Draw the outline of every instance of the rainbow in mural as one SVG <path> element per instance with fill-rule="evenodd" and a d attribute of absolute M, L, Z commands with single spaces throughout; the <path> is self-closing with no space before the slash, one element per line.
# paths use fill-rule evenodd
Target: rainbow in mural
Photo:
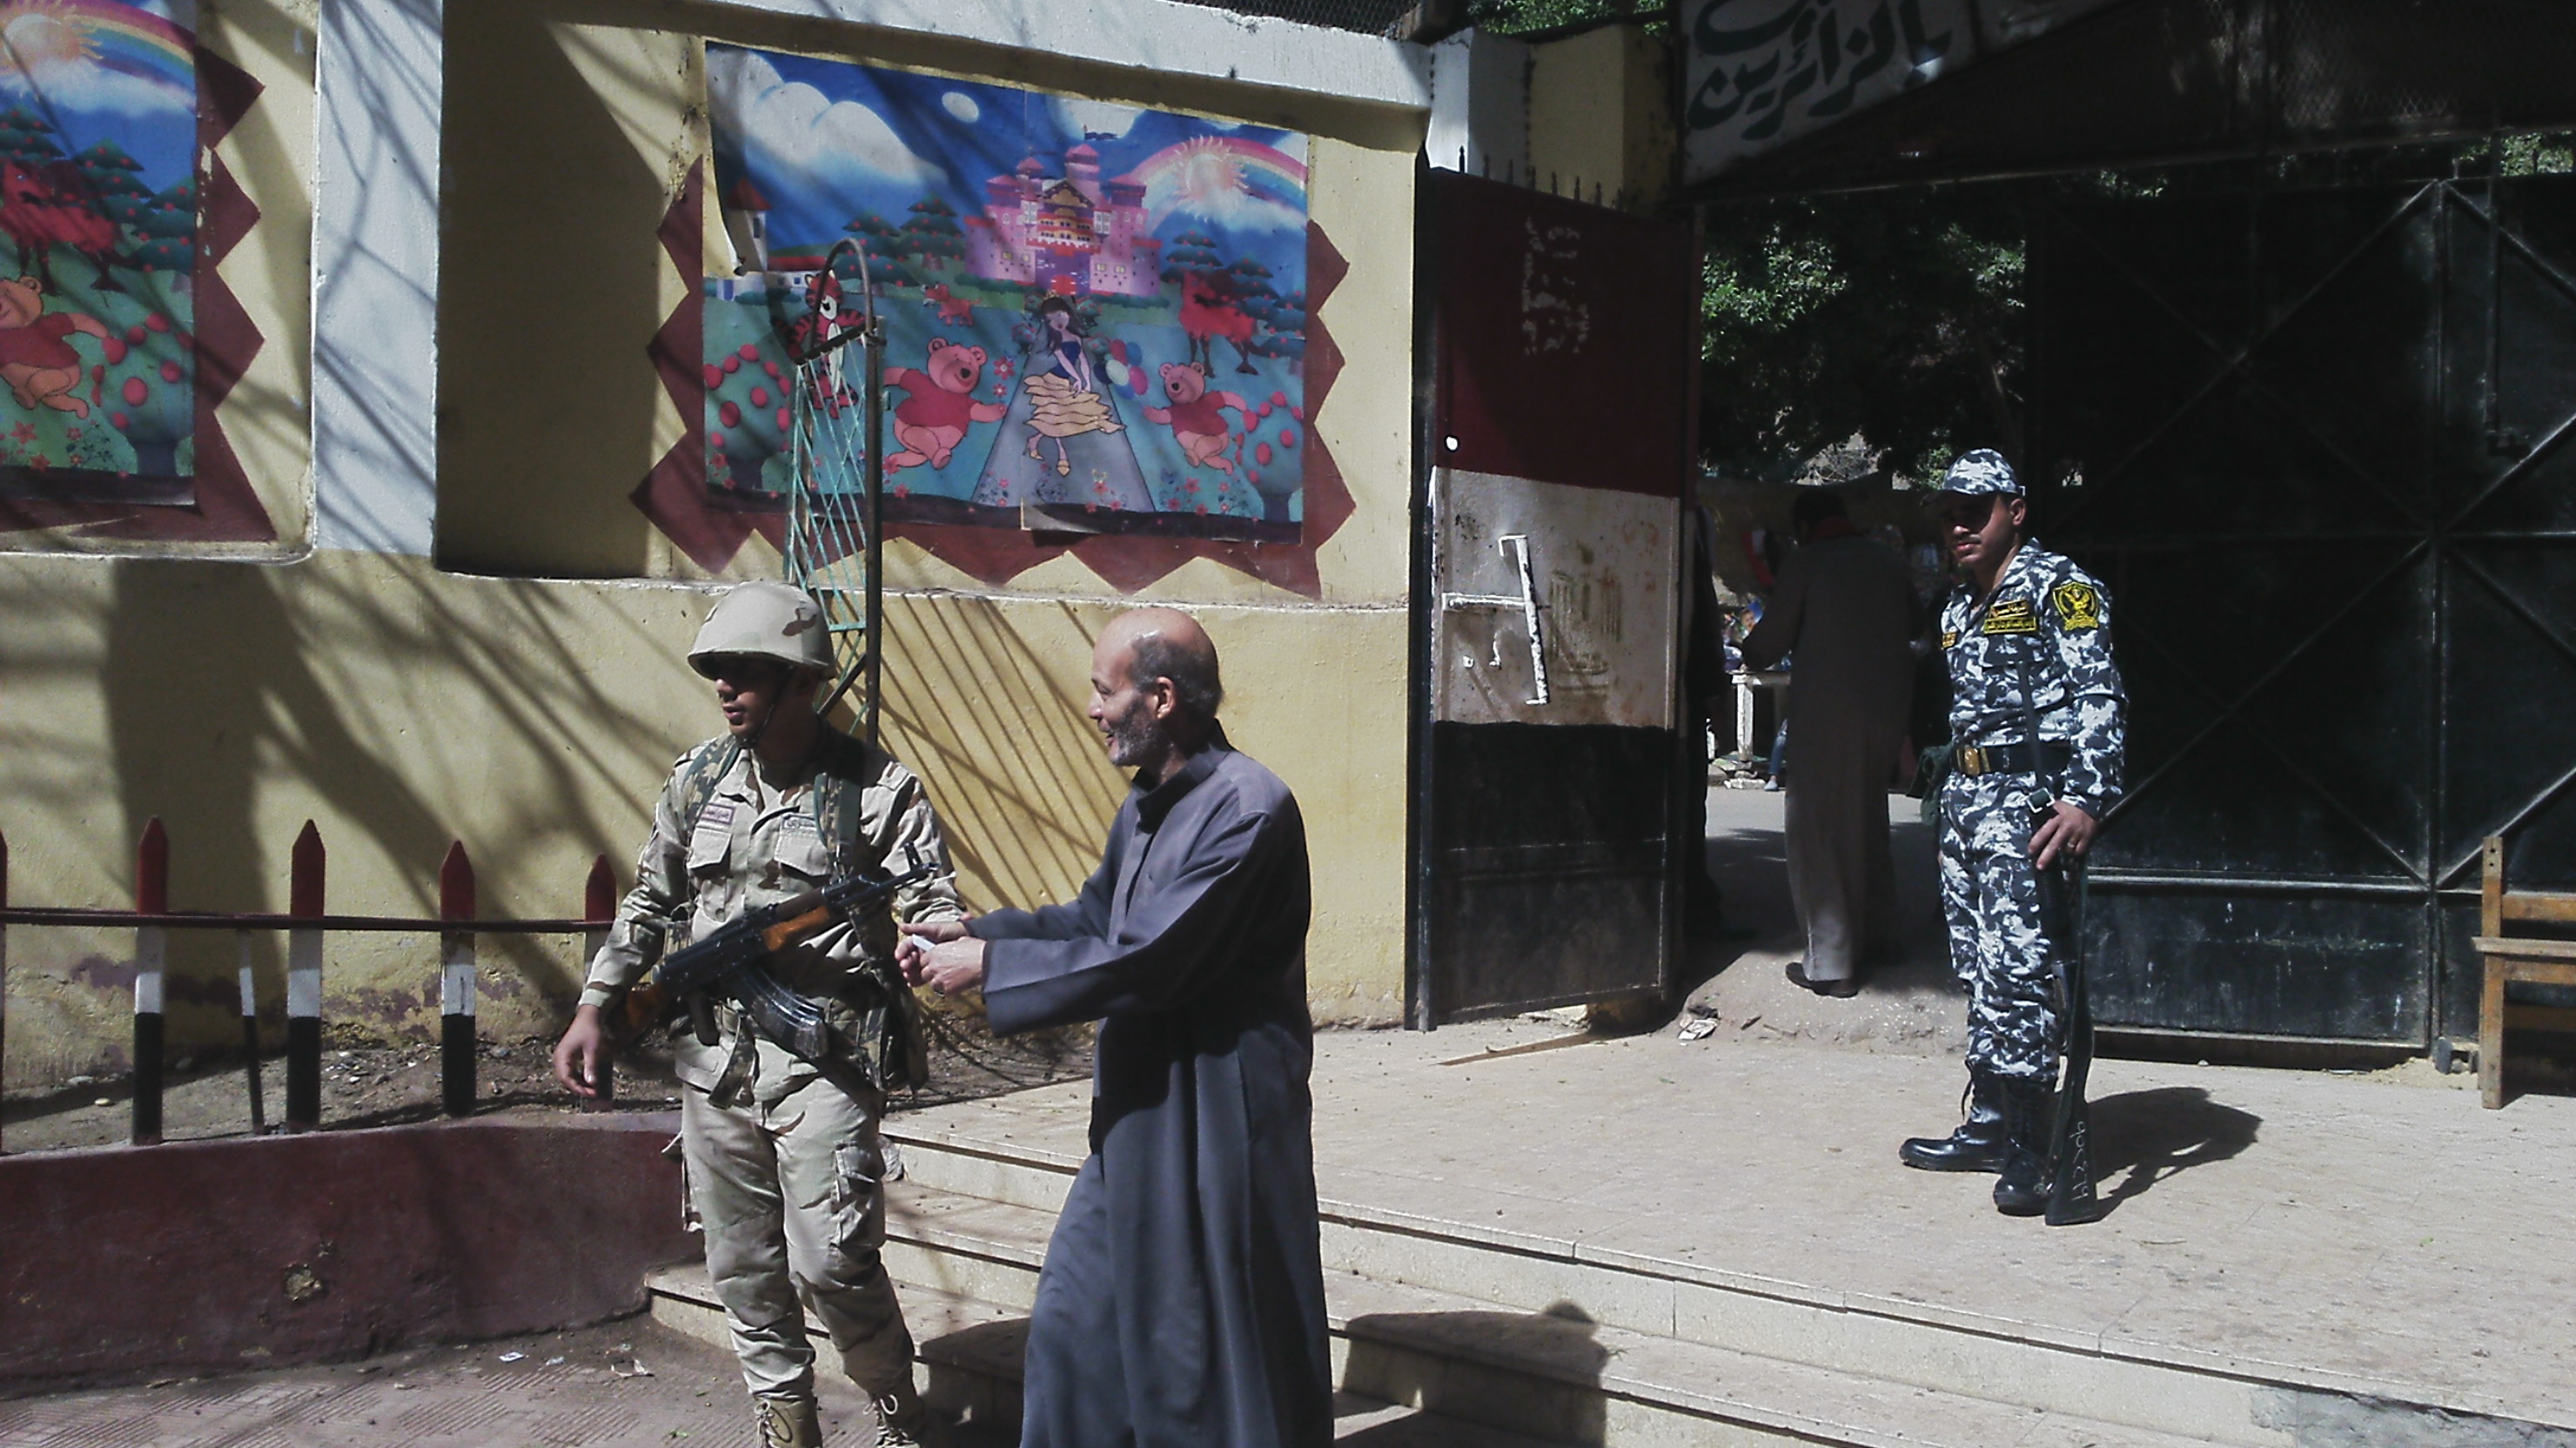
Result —
<path fill-rule="evenodd" d="M 0 494 L 81 501 L 184 503 L 193 501 L 196 84 L 192 4 L 179 0 L 0 0 Z"/>
<path fill-rule="evenodd" d="M 888 511 L 898 519 L 1027 527 L 1030 505 L 1096 530 L 1293 541 L 1303 526 L 1307 138 L 1294 132 L 771 52 L 710 44 L 708 63 L 717 196 L 730 246 L 711 258 L 704 303 L 709 491 L 730 507 L 779 507 L 789 487 L 789 339 L 856 325 L 862 271 L 888 327 Z"/>

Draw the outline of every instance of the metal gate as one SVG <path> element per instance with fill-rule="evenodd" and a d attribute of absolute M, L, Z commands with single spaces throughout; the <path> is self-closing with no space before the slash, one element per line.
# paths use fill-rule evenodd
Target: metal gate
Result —
<path fill-rule="evenodd" d="M 2565 889 L 2576 877 L 2576 178 L 2062 205 L 2040 213 L 2033 234 L 2035 532 L 2107 580 L 2132 711 L 2128 795 L 2097 859 L 2089 933 L 2102 1022 L 2146 1028 L 2409 1044 L 2473 1032 L 2477 1010 L 2476 883 L 2481 839 L 2507 835 L 2510 878 Z"/>
<path fill-rule="evenodd" d="M 1433 316 L 1416 598 L 1416 737 L 1410 1019 L 1416 1025 L 1665 988 L 1676 948 L 1678 689 L 1680 502 L 1688 470 L 1697 255 L 1690 229 L 1444 171 L 1423 180 L 1421 262 Z"/>

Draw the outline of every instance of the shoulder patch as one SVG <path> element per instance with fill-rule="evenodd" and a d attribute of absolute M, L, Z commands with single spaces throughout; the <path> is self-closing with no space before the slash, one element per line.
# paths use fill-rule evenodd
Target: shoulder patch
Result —
<path fill-rule="evenodd" d="M 2088 583 L 2068 582 L 2051 589 L 2050 598 L 2062 628 L 2067 631 L 2083 631 L 2098 628 L 2101 623 L 2101 600 L 2098 591 Z"/>
<path fill-rule="evenodd" d="M 1943 631 L 1941 638 L 1941 647 L 1945 650 L 1954 648 L 1958 643 L 1960 636 L 1958 631 L 1953 629 Z"/>
<path fill-rule="evenodd" d="M 2038 623 L 2033 602 L 2027 598 L 2000 599 L 1992 605 L 1979 631 L 1985 635 L 2037 633 Z"/>

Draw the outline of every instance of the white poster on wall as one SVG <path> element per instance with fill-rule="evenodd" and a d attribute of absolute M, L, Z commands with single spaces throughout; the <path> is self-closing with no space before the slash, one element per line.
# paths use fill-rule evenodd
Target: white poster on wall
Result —
<path fill-rule="evenodd" d="M 1679 510 L 1676 499 L 1619 490 L 1572 486 L 1445 468 L 1436 475 L 1433 577 L 1438 593 L 1434 717 L 1443 722 L 1672 727 Z"/>

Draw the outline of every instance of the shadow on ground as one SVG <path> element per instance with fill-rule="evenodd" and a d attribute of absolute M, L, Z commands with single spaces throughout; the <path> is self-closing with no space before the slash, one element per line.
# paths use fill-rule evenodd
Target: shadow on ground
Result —
<path fill-rule="evenodd" d="M 2255 1142 L 2263 1121 L 2252 1113 L 2211 1100 L 2205 1087 L 2177 1086 L 2123 1093 L 2091 1102 L 2092 1140 L 2096 1176 L 2106 1208 L 2113 1209 L 2182 1170 L 2235 1157 Z M 2111 1178 L 2125 1172 L 2115 1185 Z"/>

